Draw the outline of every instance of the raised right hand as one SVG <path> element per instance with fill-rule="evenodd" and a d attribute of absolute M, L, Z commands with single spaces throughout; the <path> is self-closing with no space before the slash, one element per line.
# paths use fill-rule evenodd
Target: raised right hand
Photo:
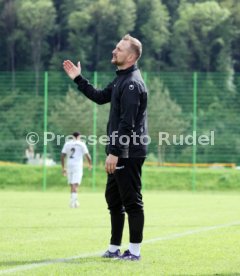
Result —
<path fill-rule="evenodd" d="M 81 74 L 81 69 L 80 60 L 77 64 L 77 66 L 76 66 L 69 60 L 65 60 L 63 63 L 63 67 L 68 76 L 73 80 L 74 79 Z"/>

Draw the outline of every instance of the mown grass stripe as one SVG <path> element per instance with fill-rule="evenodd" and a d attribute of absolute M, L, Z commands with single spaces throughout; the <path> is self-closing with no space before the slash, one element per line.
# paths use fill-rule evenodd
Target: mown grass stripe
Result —
<path fill-rule="evenodd" d="M 7 269 L 0 271 L 0 275 L 9 274 L 17 272 L 31 270 L 36 268 L 45 266 L 58 263 L 62 263 L 70 261 L 77 259 L 92 257 L 98 257 L 102 254 L 104 250 L 96 252 L 83 254 L 66 258 L 62 258 L 44 261 L 38 261 L 40 262 L 25 265 L 21 265 L 14 268 Z M 197 234 L 214 230 L 217 230 L 222 228 L 226 228 L 234 226 L 240 226 L 240 221 L 235 221 L 237 222 L 232 222 L 230 223 L 211 226 L 204 227 L 196 229 L 186 231 L 179 233 L 175 233 L 160 237 L 158 237 L 151 239 L 143 241 L 143 244 L 146 244 L 155 243 L 159 241 L 163 241 L 172 240 L 180 238 L 191 235 Z M 128 245 L 124 244 L 123 247 L 124 247 Z"/>

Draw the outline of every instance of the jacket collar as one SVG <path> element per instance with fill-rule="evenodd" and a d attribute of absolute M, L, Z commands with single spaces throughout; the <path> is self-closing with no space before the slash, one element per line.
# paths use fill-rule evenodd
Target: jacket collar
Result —
<path fill-rule="evenodd" d="M 116 70 L 116 74 L 118 75 L 122 75 L 127 74 L 134 71 L 138 69 L 136 64 L 135 64 L 130 67 L 126 69 L 120 70 Z"/>

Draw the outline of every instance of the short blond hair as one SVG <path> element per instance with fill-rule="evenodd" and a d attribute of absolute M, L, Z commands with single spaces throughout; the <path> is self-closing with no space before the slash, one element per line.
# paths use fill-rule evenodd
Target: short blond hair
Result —
<path fill-rule="evenodd" d="M 136 54 L 136 60 L 137 60 L 141 57 L 142 51 L 142 43 L 137 39 L 128 34 L 126 34 L 122 39 L 122 40 L 129 41 L 130 43 L 130 47 L 132 51 Z"/>

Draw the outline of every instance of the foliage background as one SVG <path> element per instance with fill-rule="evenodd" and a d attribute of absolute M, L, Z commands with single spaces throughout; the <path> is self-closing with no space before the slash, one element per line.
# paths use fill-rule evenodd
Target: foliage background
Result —
<path fill-rule="evenodd" d="M 48 122 L 48 130 L 58 134 L 67 135 L 78 128 L 84 136 L 92 134 L 93 105 L 78 92 L 75 86 L 62 72 L 62 61 L 68 58 L 76 62 L 80 59 L 83 67 L 83 74 L 93 83 L 93 71 L 98 71 L 97 88 L 103 88 L 114 77 L 114 69 L 110 63 L 111 53 L 121 36 L 128 33 L 139 38 L 143 44 L 143 55 L 139 63 L 149 90 L 149 130 L 152 140 L 149 150 L 149 160 L 163 162 L 192 162 L 192 146 L 158 146 L 158 131 L 181 135 L 192 134 L 193 118 L 193 72 L 198 72 L 197 93 L 197 124 L 198 134 L 209 134 L 211 130 L 215 131 L 215 147 L 198 146 L 197 151 L 197 162 L 211 163 L 215 162 L 240 163 L 240 124 L 239 120 L 240 86 L 240 61 L 239 57 L 240 35 L 240 2 L 236 0 L 215 0 L 209 1 L 197 0 L 119 0 L 72 0 L 0 0 L 0 50 L 1 54 L 0 65 L 0 137 L 1 141 L 0 152 L 1 160 L 8 160 L 22 162 L 26 146 L 25 137 L 28 132 L 34 131 L 40 134 L 40 142 L 35 148 L 35 152 L 42 154 L 43 113 L 44 99 L 44 71 L 49 71 Z M 105 134 L 105 127 L 107 122 L 109 105 L 97 108 L 97 135 Z M 48 145 L 48 152 L 57 162 L 62 144 L 58 147 L 53 143 Z M 98 146 L 98 161 L 102 162 L 104 155 L 104 147 Z"/>

